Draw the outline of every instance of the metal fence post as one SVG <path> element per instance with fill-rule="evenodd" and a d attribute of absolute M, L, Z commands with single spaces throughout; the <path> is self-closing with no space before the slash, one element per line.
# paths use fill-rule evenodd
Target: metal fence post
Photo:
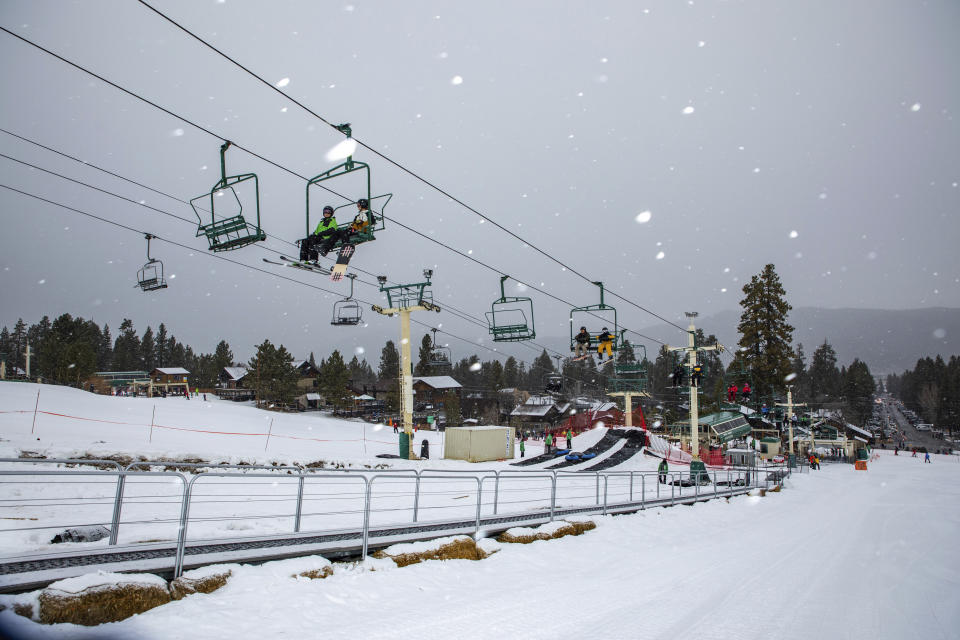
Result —
<path fill-rule="evenodd" d="M 499 484 L 500 478 L 500 470 L 495 471 L 495 484 L 493 506 L 493 516 L 498 514 Z"/>
<path fill-rule="evenodd" d="M 421 474 L 421 470 L 417 469 L 416 472 L 415 487 L 415 491 L 413 513 L 413 522 L 417 522 L 418 520 L 419 500 L 420 496 Z"/>
<path fill-rule="evenodd" d="M 121 508 L 123 497 L 125 482 L 125 472 L 121 471 L 118 475 L 117 486 L 112 521 L 111 531 L 109 541 L 109 545 L 116 545 L 117 543 L 119 525 L 120 525 Z"/>
<path fill-rule="evenodd" d="M 304 491 L 305 477 L 302 470 L 300 470 L 299 474 L 297 502 L 296 509 L 294 529 L 294 533 L 299 533 L 301 528 L 302 510 L 303 495 Z"/>
<path fill-rule="evenodd" d="M 557 473 L 555 470 L 552 474 L 551 503 L 550 506 L 550 522 L 554 521 L 555 508 L 556 504 L 557 482 Z"/>
<path fill-rule="evenodd" d="M 607 511 L 608 487 L 609 483 L 609 476 L 604 473 L 604 481 L 603 504 L 603 509 L 602 511 L 603 515 L 606 515 Z M 598 481 L 599 479 L 599 471 L 598 473 Z"/>
<path fill-rule="evenodd" d="M 177 545 L 174 573 L 174 579 L 178 578 L 182 575 L 183 569 L 183 561 L 186 539 L 190 504 L 192 493 L 193 483 L 202 476 L 196 475 L 188 482 L 184 476 L 179 474 L 184 483 L 184 491 L 183 495 Z"/>
<path fill-rule="evenodd" d="M 362 558 L 365 560 L 367 556 L 369 535 L 370 516 L 372 480 L 365 476 L 361 476 L 366 484 L 365 489 L 364 517 L 363 524 L 362 547 Z"/>

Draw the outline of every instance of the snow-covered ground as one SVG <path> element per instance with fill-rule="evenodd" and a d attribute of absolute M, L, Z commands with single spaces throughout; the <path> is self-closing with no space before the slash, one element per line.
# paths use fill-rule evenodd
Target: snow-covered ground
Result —
<path fill-rule="evenodd" d="M 123 621 L 90 629 L 67 625 L 42 627 L 7 610 L 0 613 L 2 628 L 54 638 L 97 638 L 109 633 L 123 638 L 235 638 L 238 634 L 339 638 L 708 638 L 954 638 L 960 636 L 960 556 L 954 543 L 960 528 L 960 465 L 957 457 L 933 455 L 933 463 L 881 451 L 865 473 L 846 465 L 823 465 L 822 471 L 792 476 L 781 493 L 742 497 L 621 516 L 593 517 L 599 527 L 582 535 L 523 545 L 502 545 L 501 551 L 482 561 L 431 561 L 402 568 L 377 560 L 371 567 L 337 565 L 334 575 L 321 581 L 290 578 L 299 563 L 312 568 L 311 559 L 287 560 L 281 572 L 275 564 L 238 567 L 225 587 L 211 594 L 196 594 Z M 363 425 L 302 415 L 264 414 L 251 408 L 212 402 L 104 398 L 52 387 L 40 387 L 40 410 L 89 418 L 85 421 L 39 413 L 34 436 L 31 432 L 36 385 L 0 383 L 0 431 L 3 456 L 29 449 L 67 458 L 80 453 L 185 456 L 271 461 L 284 450 L 287 461 L 343 458 L 367 464 L 377 458 L 362 455 L 363 439 L 349 438 Z M 273 434 L 318 438 L 273 445 L 264 453 L 265 436 L 232 436 L 167 429 L 147 443 L 152 405 L 157 404 L 157 425 L 265 434 L 263 423 L 274 416 Z M 380 433 L 383 450 L 393 452 L 396 445 L 389 430 Z M 401 464 L 462 465 L 466 463 L 434 460 Z"/>

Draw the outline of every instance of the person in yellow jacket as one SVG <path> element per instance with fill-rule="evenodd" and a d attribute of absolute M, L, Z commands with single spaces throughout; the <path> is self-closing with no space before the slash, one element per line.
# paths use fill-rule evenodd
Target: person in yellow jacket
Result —
<path fill-rule="evenodd" d="M 608 356 L 612 361 L 612 349 L 614 337 L 613 335 L 609 333 L 608 329 L 604 327 L 598 337 L 598 358 L 601 363 L 603 360 L 603 354 L 605 350 Z"/>

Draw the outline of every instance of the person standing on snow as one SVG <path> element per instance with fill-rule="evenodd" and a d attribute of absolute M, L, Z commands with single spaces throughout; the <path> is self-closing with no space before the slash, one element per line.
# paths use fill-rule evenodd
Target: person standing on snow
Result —
<path fill-rule="evenodd" d="M 929 451 L 925 453 L 924 463 L 931 463 L 931 459 Z"/>
<path fill-rule="evenodd" d="M 668 471 L 668 463 L 665 457 L 658 466 L 658 476 L 660 484 L 666 484 L 666 482 Z"/>
<path fill-rule="evenodd" d="M 545 452 L 550 453 L 552 448 L 553 442 L 553 434 L 548 432 L 546 436 L 545 443 Z"/>
<path fill-rule="evenodd" d="M 568 450 L 572 449 L 572 432 L 568 427 L 568 429 L 566 433 L 566 438 L 567 448 Z"/>

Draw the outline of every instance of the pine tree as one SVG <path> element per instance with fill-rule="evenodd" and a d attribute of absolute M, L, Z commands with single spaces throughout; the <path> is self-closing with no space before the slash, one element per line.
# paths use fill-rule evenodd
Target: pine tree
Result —
<path fill-rule="evenodd" d="M 140 340 L 135 331 L 131 320 L 125 318 L 119 328 L 119 333 L 114 344 L 114 371 L 133 371 L 143 369 Z"/>
<path fill-rule="evenodd" d="M 217 344 L 212 359 L 212 363 L 217 375 L 217 377 L 224 368 L 233 366 L 234 355 L 226 341 L 222 340 Z"/>
<path fill-rule="evenodd" d="M 27 327 L 22 318 L 17 321 L 11 335 L 11 339 L 12 357 L 11 362 L 13 366 L 25 369 L 25 359 L 24 352 L 27 342 L 28 336 L 27 331 Z"/>
<path fill-rule="evenodd" d="M 349 390 L 350 372 L 338 350 L 334 350 L 330 357 L 324 361 L 319 378 L 320 390 L 326 401 L 332 403 L 336 409 L 347 409 L 352 403 L 352 395 Z"/>
<path fill-rule="evenodd" d="M 740 302 L 743 310 L 738 328 L 743 357 L 750 371 L 754 393 L 759 396 L 770 395 L 783 390 L 786 376 L 790 373 L 791 348 L 793 329 L 787 322 L 787 316 L 792 307 L 786 302 L 786 293 L 772 264 L 767 264 L 759 275 L 752 277 L 750 282 L 742 288 L 745 296 Z"/>
<path fill-rule="evenodd" d="M 794 401 L 802 402 L 810 398 L 810 384 L 809 373 L 806 367 L 804 349 L 802 343 L 798 343 L 792 362 L 792 373 L 795 377 L 790 382 L 793 387 L 793 395 Z"/>
<path fill-rule="evenodd" d="M 504 380 L 504 386 L 507 388 L 514 388 L 518 387 L 520 378 L 517 360 L 512 355 L 506 359 L 503 376 Z"/>
<path fill-rule="evenodd" d="M 155 352 L 156 366 L 161 368 L 168 366 L 169 350 L 169 337 L 164 323 L 160 323 L 157 334 Z"/>
<path fill-rule="evenodd" d="M 104 324 L 99 343 L 97 347 L 97 370 L 102 371 L 107 371 L 111 370 L 113 359 L 113 343 L 111 333 L 108 325 Z"/>
<path fill-rule="evenodd" d="M 809 372 L 810 380 L 810 397 L 814 402 L 837 401 L 841 394 L 841 382 L 840 373 L 836 365 L 837 361 L 837 356 L 831 345 L 825 340 L 823 344 L 814 351 Z"/>
<path fill-rule="evenodd" d="M 432 375 L 432 368 L 431 364 L 433 347 L 431 338 L 429 334 L 425 334 L 422 339 L 418 355 L 418 360 L 414 368 L 414 376 L 427 376 Z"/>
<path fill-rule="evenodd" d="M 152 329 L 149 325 L 144 332 L 141 339 L 140 348 L 141 354 L 140 358 L 143 363 L 144 369 L 149 372 L 157 367 L 156 360 L 156 345 Z"/>
<path fill-rule="evenodd" d="M 845 415 L 855 424 L 863 426 L 872 415 L 873 407 L 873 396 L 875 392 L 875 383 L 867 365 L 856 358 L 845 373 L 843 381 L 843 392 L 845 399 Z"/>
<path fill-rule="evenodd" d="M 446 419 L 447 426 L 458 426 L 462 424 L 463 420 L 461 414 L 460 401 L 459 397 L 455 391 L 447 391 L 444 395 L 442 400 Z"/>

